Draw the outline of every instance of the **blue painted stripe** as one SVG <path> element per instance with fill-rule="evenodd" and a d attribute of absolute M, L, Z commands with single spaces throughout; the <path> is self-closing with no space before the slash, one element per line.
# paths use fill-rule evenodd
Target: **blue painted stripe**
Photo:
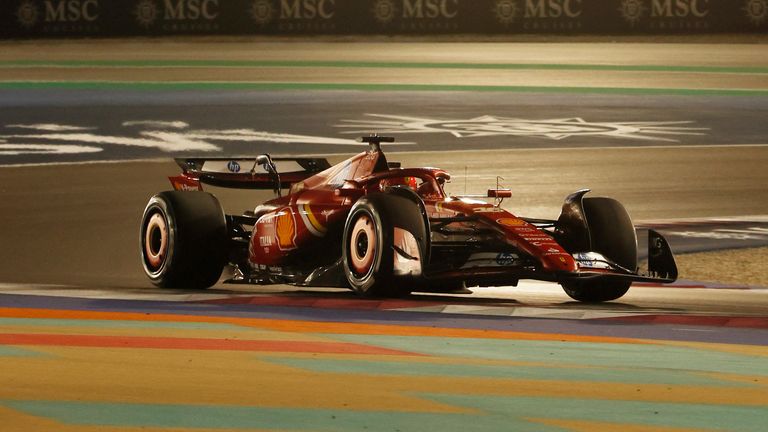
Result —
<path fill-rule="evenodd" d="M 148 328 L 171 329 L 198 330 L 241 330 L 245 328 L 234 324 L 218 323 L 184 322 L 146 321 L 118 320 L 89 320 L 67 319 L 27 318 L 0 318 L 0 325 L 17 326 L 69 327 L 108 328 Z"/>

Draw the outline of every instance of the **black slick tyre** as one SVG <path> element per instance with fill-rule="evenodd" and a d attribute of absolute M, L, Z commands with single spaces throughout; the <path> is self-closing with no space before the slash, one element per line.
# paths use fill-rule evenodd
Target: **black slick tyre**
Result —
<path fill-rule="evenodd" d="M 142 263 L 144 271 L 154 285 L 165 288 L 182 288 L 197 289 L 208 288 L 217 282 L 227 261 L 227 232 L 226 219 L 220 203 L 213 195 L 203 192 L 166 191 L 157 194 L 150 199 L 144 211 L 140 232 L 140 244 Z"/>
<path fill-rule="evenodd" d="M 590 234 L 592 250 L 601 254 L 613 262 L 628 270 L 635 271 L 637 267 L 637 241 L 634 227 L 630 217 L 622 204 L 611 198 L 596 197 L 583 198 L 583 207 Z M 584 302 L 603 302 L 617 299 L 623 296 L 629 289 L 632 282 L 623 279 L 607 277 L 601 277 L 586 281 L 562 283 L 562 285 L 567 295 L 576 300 Z"/>
<path fill-rule="evenodd" d="M 410 290 L 400 284 L 393 274 L 394 264 L 393 233 L 393 226 L 391 216 L 387 210 L 385 201 L 392 198 L 382 193 L 361 198 L 354 204 L 347 218 L 344 231 L 342 246 L 342 258 L 344 273 L 350 286 L 358 295 L 366 297 L 394 297 L 408 294 Z"/>

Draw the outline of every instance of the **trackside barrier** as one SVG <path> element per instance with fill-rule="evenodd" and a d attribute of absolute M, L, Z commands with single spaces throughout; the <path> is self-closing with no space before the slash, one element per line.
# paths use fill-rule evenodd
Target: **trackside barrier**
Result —
<path fill-rule="evenodd" d="M 299 34 L 344 35 L 463 34 L 503 35 L 508 34 L 639 34 L 768 33 L 768 0 L 2 0 L 0 4 L 0 38 L 159 36 L 200 34 L 211 35 L 295 35 Z"/>

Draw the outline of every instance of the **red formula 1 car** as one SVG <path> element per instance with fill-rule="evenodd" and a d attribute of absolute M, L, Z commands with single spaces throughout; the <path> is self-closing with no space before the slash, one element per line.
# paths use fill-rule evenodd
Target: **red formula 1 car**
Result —
<path fill-rule="evenodd" d="M 146 207 L 141 225 L 141 248 L 144 271 L 156 286 L 202 288 L 216 284 L 227 264 L 233 267 L 234 277 L 228 282 L 251 283 L 284 283 L 309 286 L 349 287 L 363 296 L 396 296 L 415 291 L 456 291 L 468 286 L 515 286 L 520 278 L 559 282 L 571 298 L 593 302 L 613 300 L 625 294 L 633 281 L 672 282 L 678 277 L 674 258 L 666 240 L 656 232 L 649 231 L 648 272 L 638 273 L 636 232 L 624 207 L 614 199 L 585 197 L 586 189 L 567 196 L 558 220 L 543 220 L 516 216 L 498 205 L 511 191 L 497 188 L 487 191 L 492 203 L 470 197 L 446 196 L 442 185 L 451 178 L 447 172 L 434 168 L 404 168 L 388 162 L 379 144 L 394 141 L 391 137 L 370 136 L 362 139 L 371 148 L 332 167 L 325 159 L 258 157 L 254 159 L 176 159 L 184 173 L 170 178 L 175 190 L 153 195 Z M 239 215 L 225 214 L 216 197 L 201 190 L 203 185 L 251 189 L 274 189 L 277 197 Z"/>

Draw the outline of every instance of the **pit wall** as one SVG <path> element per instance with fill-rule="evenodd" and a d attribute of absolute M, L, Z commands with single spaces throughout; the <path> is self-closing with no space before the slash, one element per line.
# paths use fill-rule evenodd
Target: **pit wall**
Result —
<path fill-rule="evenodd" d="M 768 33 L 768 0 L 120 0 L 3 0 L 0 4 L 0 38 L 106 37 L 191 35 L 384 35 L 475 34 L 484 35 L 527 34 L 598 34 L 614 35 L 740 33 Z"/>

